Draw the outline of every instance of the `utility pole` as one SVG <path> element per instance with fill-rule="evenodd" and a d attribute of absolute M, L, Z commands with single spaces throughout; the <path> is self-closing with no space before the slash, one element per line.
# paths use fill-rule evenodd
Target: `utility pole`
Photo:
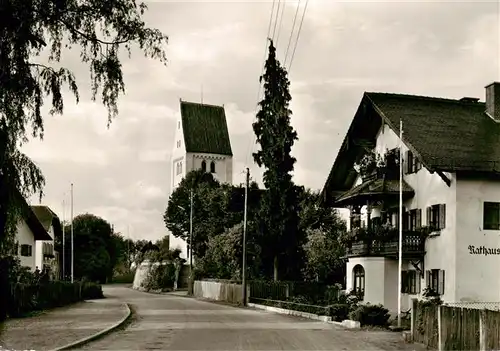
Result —
<path fill-rule="evenodd" d="M 190 263 L 189 264 L 190 268 L 189 272 L 188 293 L 191 297 L 194 293 L 194 285 L 193 262 L 193 210 L 193 188 L 191 188 L 190 191 L 190 218 L 189 223 L 190 221 L 189 238 L 189 251 L 188 251 Z"/>
<path fill-rule="evenodd" d="M 192 278 L 193 272 L 192 274 L 193 264 L 193 246 L 192 242 L 193 236 L 193 189 L 191 189 L 190 192 L 190 225 L 189 242 L 190 254 L 189 252 L 190 264 L 190 274 Z"/>
<path fill-rule="evenodd" d="M 249 183 L 250 179 L 250 172 L 248 167 L 246 170 L 246 183 L 245 187 L 244 210 L 243 233 L 243 249 L 242 272 L 242 295 L 243 305 L 246 306 L 247 304 L 247 271 L 246 264 L 247 266 L 246 259 L 246 246 L 247 224 L 248 200 Z"/>
<path fill-rule="evenodd" d="M 70 209 L 71 215 L 71 283 L 75 282 L 74 281 L 74 239 L 73 212 L 73 183 L 71 183 L 71 211 Z"/>
<path fill-rule="evenodd" d="M 65 280 L 66 280 L 65 265 L 65 257 L 66 253 L 65 246 L 65 201 L 64 198 L 62 203 L 63 207 L 63 215 L 62 234 L 63 238 L 62 247 L 63 247 L 62 252 L 62 279 Z"/>
<path fill-rule="evenodd" d="M 127 272 L 131 273 L 131 266 L 130 249 L 130 240 L 129 225 L 127 225 L 127 266 L 128 264 Z"/>

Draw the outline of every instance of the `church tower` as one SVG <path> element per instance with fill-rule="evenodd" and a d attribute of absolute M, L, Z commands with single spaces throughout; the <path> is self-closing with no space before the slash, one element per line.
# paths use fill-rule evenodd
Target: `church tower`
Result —
<path fill-rule="evenodd" d="M 172 193 L 187 173 L 196 169 L 201 169 L 211 173 L 219 182 L 232 184 L 233 157 L 224 107 L 184 101 L 180 100 L 180 117 L 176 122 L 176 130 L 171 162 L 171 181 L 170 188 Z M 188 259 L 187 242 L 170 234 L 170 249 L 181 248 L 181 258 Z"/>

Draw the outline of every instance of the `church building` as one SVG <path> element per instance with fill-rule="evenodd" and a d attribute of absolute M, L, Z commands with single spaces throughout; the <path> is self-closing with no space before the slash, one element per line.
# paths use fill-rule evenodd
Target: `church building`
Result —
<path fill-rule="evenodd" d="M 171 181 L 170 188 L 172 193 L 187 173 L 196 169 L 202 169 L 212 174 L 220 183 L 232 183 L 233 164 L 233 156 L 224 107 L 184 101 L 180 100 L 180 118 L 176 122 L 176 129 L 175 138 L 171 161 Z M 189 255 L 187 242 L 170 234 L 170 249 L 181 248 L 181 258 L 189 259 Z"/>

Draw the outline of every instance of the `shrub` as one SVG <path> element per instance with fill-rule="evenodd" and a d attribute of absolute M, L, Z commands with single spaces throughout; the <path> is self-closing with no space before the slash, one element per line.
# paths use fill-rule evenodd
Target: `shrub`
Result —
<path fill-rule="evenodd" d="M 103 297 L 102 287 L 98 284 L 90 282 L 74 282 L 74 283 L 63 281 L 50 281 L 45 283 L 27 284 L 19 283 L 15 284 L 11 287 L 11 291 L 9 299 L 8 311 L 8 315 L 12 317 L 19 317 L 31 312 L 63 306 L 80 301 L 88 299 L 97 299 Z"/>
<path fill-rule="evenodd" d="M 348 304 L 343 303 L 343 304 L 339 303 L 338 304 L 334 304 L 327 307 L 328 313 L 327 313 L 334 321 L 341 322 L 344 320 L 348 319 L 350 311 L 351 311 L 351 306 Z"/>
<path fill-rule="evenodd" d="M 161 291 L 172 289 L 174 285 L 176 272 L 176 268 L 173 263 L 169 262 L 170 263 L 163 263 L 151 264 L 151 265 L 142 285 L 143 288 L 149 291 L 152 290 L 163 290 Z"/>
<path fill-rule="evenodd" d="M 112 280 L 113 283 L 122 284 L 132 284 L 134 280 L 135 275 L 135 271 L 131 271 L 126 273 L 115 275 Z"/>
<path fill-rule="evenodd" d="M 381 305 L 362 304 L 357 306 L 358 307 L 349 313 L 349 318 L 352 320 L 359 321 L 362 326 L 366 325 L 377 326 L 387 326 L 390 317 L 388 309 L 387 309 Z"/>
<path fill-rule="evenodd" d="M 84 284 L 83 282 L 82 288 L 81 299 L 87 300 L 94 299 L 99 299 L 104 298 L 103 292 L 102 290 L 102 286 L 98 284 L 89 282 L 85 282 Z"/>

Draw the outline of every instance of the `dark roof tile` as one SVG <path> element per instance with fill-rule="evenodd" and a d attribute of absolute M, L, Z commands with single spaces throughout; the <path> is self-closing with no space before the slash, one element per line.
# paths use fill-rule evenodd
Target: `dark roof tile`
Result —
<path fill-rule="evenodd" d="M 460 100 L 399 94 L 366 92 L 353 119 L 322 192 L 323 201 L 330 202 L 334 193 L 346 191 L 352 187 L 356 178 L 353 164 L 363 156 L 365 148 L 357 144 L 362 140 L 373 142 L 382 123 L 388 124 L 395 133 L 399 135 L 400 118 L 403 125 L 403 142 L 415 152 L 425 166 L 432 171 L 456 172 L 461 171 L 500 172 L 500 124 L 494 121 L 485 113 L 486 104 L 469 99 Z"/>
<path fill-rule="evenodd" d="M 485 112 L 485 103 L 477 102 L 397 94 L 375 93 L 365 93 L 368 97 L 388 121 L 395 132 L 399 134 L 399 121 L 401 117 L 403 124 L 403 140 L 412 146 L 429 168 L 445 171 L 469 170 L 482 171 L 500 171 L 500 125 L 491 119 Z"/>
<path fill-rule="evenodd" d="M 229 135 L 224 107 L 181 101 L 181 115 L 185 146 L 187 152 L 206 153 L 233 156 Z"/>

